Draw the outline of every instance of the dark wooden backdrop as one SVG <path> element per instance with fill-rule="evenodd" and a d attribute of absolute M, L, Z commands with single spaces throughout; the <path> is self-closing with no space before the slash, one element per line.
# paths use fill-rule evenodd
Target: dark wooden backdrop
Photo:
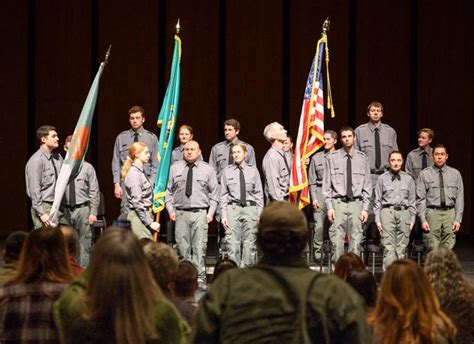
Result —
<path fill-rule="evenodd" d="M 136 104 L 142 105 L 147 113 L 146 128 L 158 132 L 154 124 L 168 80 L 174 30 L 177 17 L 181 18 L 183 50 L 179 124 L 187 122 L 193 127 L 206 159 L 213 144 L 223 139 L 222 124 L 226 118 L 234 117 L 240 120 L 242 128 L 240 137 L 254 145 L 260 162 L 268 146 L 262 135 L 263 127 L 271 121 L 281 121 L 294 136 L 297 128 L 305 81 L 324 18 L 331 17 L 331 29 L 329 33 L 330 69 L 336 117 L 327 119 L 326 127 L 338 130 L 344 124 L 356 126 L 367 120 L 365 109 L 370 100 L 380 100 L 385 106 L 384 121 L 397 129 L 399 147 L 406 153 L 416 147 L 416 130 L 422 127 L 432 127 L 436 133 L 435 141 L 447 144 L 450 149 L 449 164 L 459 169 L 464 177 L 466 206 L 462 234 L 470 234 L 473 154 L 473 46 L 472 1 L 454 0 L 448 3 L 439 1 L 341 0 L 225 0 L 146 0 L 84 1 L 62 0 L 8 0 L 2 2 L 0 29 L 2 37 L 0 92 L 2 99 L 1 177 L 3 214 L 2 234 L 29 227 L 29 202 L 25 193 L 24 168 L 27 159 L 38 147 L 34 131 L 42 124 L 55 124 L 62 139 L 72 132 L 91 82 L 109 44 L 113 45 L 110 63 L 103 74 L 88 158 L 96 168 L 105 197 L 109 223 L 117 215 L 118 201 L 114 199 L 110 165 L 114 140 L 117 134 L 128 127 L 127 109 Z"/>

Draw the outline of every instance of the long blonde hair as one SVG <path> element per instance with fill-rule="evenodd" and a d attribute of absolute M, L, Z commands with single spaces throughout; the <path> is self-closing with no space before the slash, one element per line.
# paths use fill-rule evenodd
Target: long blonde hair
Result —
<path fill-rule="evenodd" d="M 424 271 L 411 260 L 404 259 L 396 261 L 389 266 L 383 276 L 375 308 L 368 316 L 368 321 L 374 328 L 374 334 L 380 333 L 381 337 L 377 343 L 389 344 L 394 343 L 435 343 L 438 336 L 453 340 L 456 330 L 451 321 L 442 310 Z"/>
<path fill-rule="evenodd" d="M 122 180 L 124 180 L 131 166 L 135 159 L 137 154 L 139 154 L 144 151 L 147 146 L 147 145 L 141 142 L 134 142 L 129 148 L 129 153 L 127 159 L 122 167 L 121 172 L 121 176 Z"/>
<path fill-rule="evenodd" d="M 149 339 L 158 339 L 155 327 L 154 306 L 157 301 L 164 298 L 154 281 L 143 250 L 136 236 L 121 228 L 108 228 L 99 240 L 93 252 L 88 270 L 89 275 L 85 293 L 86 307 L 85 317 L 92 321 L 101 323 L 106 329 L 105 333 L 110 335 L 110 341 L 121 344 L 130 343 L 143 343 Z"/>

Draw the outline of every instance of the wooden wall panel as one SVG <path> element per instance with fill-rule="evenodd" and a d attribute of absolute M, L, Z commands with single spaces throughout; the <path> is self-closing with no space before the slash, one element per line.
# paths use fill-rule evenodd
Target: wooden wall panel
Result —
<path fill-rule="evenodd" d="M 134 1 L 128 0 L 118 0 L 113 2 L 113 7 L 109 1 L 99 1 L 99 55 L 102 59 L 109 44 L 113 44 L 109 64 L 103 74 L 99 99 L 98 125 L 99 145 L 99 162 L 97 167 L 102 190 L 106 196 L 106 208 L 109 219 L 117 218 L 119 211 L 119 201 L 113 196 L 113 182 L 111 170 L 111 164 L 113 148 L 116 136 L 122 131 L 130 128 L 128 121 L 128 109 L 136 104 L 143 107 L 146 113 L 145 128 L 157 134 L 156 116 L 159 111 L 158 90 L 158 77 L 164 77 L 158 75 L 158 2 L 153 0 L 141 1 L 139 5 Z"/>
<path fill-rule="evenodd" d="M 181 83 L 180 106 L 178 118 L 178 127 L 182 124 L 190 124 L 194 130 L 194 138 L 200 143 L 203 156 L 207 162 L 211 148 L 218 140 L 218 131 L 223 129 L 218 128 L 218 110 L 219 46 L 219 0 L 187 1 L 179 2 L 168 0 L 166 7 L 167 16 L 166 39 L 167 43 L 166 60 L 166 81 L 168 83 L 171 59 L 174 28 L 178 17 L 182 28 L 181 35 L 183 52 L 181 62 Z M 176 146 L 180 142 L 176 140 Z"/>
<path fill-rule="evenodd" d="M 242 128 L 239 137 L 254 146 L 259 167 L 263 157 L 269 146 L 262 134 L 265 126 L 274 121 L 282 122 L 282 11 L 282 1 L 264 0 L 260 1 L 246 0 L 232 0 L 227 2 L 227 34 L 226 93 L 226 118 L 235 118 L 239 120 Z"/>
<path fill-rule="evenodd" d="M 2 68 L 2 76 L 0 80 L 0 93 L 2 97 L 2 135 L 0 135 L 0 145 L 5 148 L 0 151 L 0 160 L 4 163 L 0 173 L 0 181 L 2 186 L 3 204 L 8 211 L 3 218 L 3 223 L 0 229 L 0 235 L 5 235 L 12 231 L 21 230 L 27 230 L 27 216 L 21 216 L 29 213 L 29 205 L 25 190 L 24 167 L 29 157 L 28 146 L 28 119 L 27 115 L 28 109 L 27 91 L 28 87 L 28 51 L 27 47 L 28 25 L 28 14 L 27 1 L 8 0 L 2 3 L 2 10 L 0 16 L 0 29 L 3 47 L 0 53 L 0 64 Z"/>
<path fill-rule="evenodd" d="M 399 148 L 406 154 L 409 150 L 410 83 L 410 40 L 411 36 L 410 13 L 410 1 L 399 1 L 395 2 L 387 0 L 381 1 L 357 1 L 357 30 L 356 35 L 357 39 L 356 70 L 356 126 L 368 121 L 366 107 L 373 100 L 379 100 L 384 105 L 384 117 L 382 121 L 392 126 L 397 131 Z"/>
<path fill-rule="evenodd" d="M 290 132 L 296 139 L 304 91 L 311 63 L 316 51 L 316 45 L 320 37 L 324 20 L 329 16 L 331 23 L 328 38 L 328 43 L 330 59 L 329 65 L 332 91 L 336 116 L 332 119 L 329 111 L 325 108 L 325 129 L 334 129 L 337 133 L 342 125 L 347 125 L 348 117 L 348 35 L 349 13 L 347 1 L 319 2 L 307 0 L 291 2 L 290 51 Z M 327 77 L 323 73 L 325 91 L 327 91 Z"/>
<path fill-rule="evenodd" d="M 442 143 L 448 146 L 449 152 L 448 164 L 460 170 L 464 180 L 466 206 L 461 233 L 472 233 L 471 225 L 472 221 L 472 168 L 473 148 L 472 144 L 473 114 L 473 42 L 471 38 L 473 33 L 473 26 L 471 18 L 473 4 L 456 1 L 447 6 L 436 6 L 429 2 L 420 2 L 419 13 L 418 78 L 419 82 L 418 93 L 418 127 L 432 127 L 435 132 L 435 143 Z"/>

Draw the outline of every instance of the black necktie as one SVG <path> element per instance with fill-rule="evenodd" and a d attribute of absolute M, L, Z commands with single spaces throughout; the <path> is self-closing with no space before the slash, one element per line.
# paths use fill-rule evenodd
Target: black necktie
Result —
<path fill-rule="evenodd" d="M 188 171 L 187 176 L 185 193 L 188 198 L 192 195 L 192 191 L 193 175 L 193 167 L 196 165 L 188 163 Z"/>
<path fill-rule="evenodd" d="M 375 166 L 378 170 L 381 165 L 381 155 L 380 138 L 379 129 L 377 128 L 375 128 L 374 136 L 375 142 Z"/>
<path fill-rule="evenodd" d="M 441 207 L 445 207 L 446 206 L 446 202 L 444 186 L 444 181 L 442 171 L 442 169 L 439 169 L 439 176 L 440 194 L 440 203 Z"/>
<path fill-rule="evenodd" d="M 393 175 L 392 173 L 392 177 L 391 180 L 394 181 L 396 179 L 398 179 L 400 182 L 401 178 L 399 174 L 400 173 L 394 173 Z"/>
<path fill-rule="evenodd" d="M 134 136 L 134 142 L 138 142 L 139 140 L 139 133 L 135 132 L 133 136 Z"/>
<path fill-rule="evenodd" d="M 346 154 L 347 159 L 346 164 L 347 162 L 346 173 L 346 179 L 347 177 L 346 184 L 346 196 L 349 198 L 353 198 L 352 183 L 352 169 L 351 158 L 350 154 Z"/>
<path fill-rule="evenodd" d="M 234 160 L 233 162 L 232 149 L 233 145 L 231 142 L 229 145 L 228 160 L 228 165 L 229 165 L 233 164 Z"/>
<path fill-rule="evenodd" d="M 428 153 L 425 151 L 423 151 L 422 154 L 422 169 L 428 168 L 427 167 L 427 157 Z"/>
<path fill-rule="evenodd" d="M 56 184 L 58 177 L 58 172 L 54 161 L 55 159 L 53 154 L 51 154 L 51 162 L 54 170 L 55 178 L 55 184 Z"/>
<path fill-rule="evenodd" d="M 288 163 L 288 161 L 286 157 L 286 155 L 283 151 L 283 154 L 281 154 L 282 158 L 283 156 L 284 162 L 289 173 L 291 172 L 290 167 Z"/>
<path fill-rule="evenodd" d="M 72 180 L 69 185 L 69 205 L 71 206 L 75 206 L 76 204 L 75 186 L 75 184 L 74 180 Z"/>
<path fill-rule="evenodd" d="M 246 186 L 245 177 L 243 171 L 243 167 L 241 166 L 239 166 L 240 187 L 240 201 L 241 205 L 245 205 L 246 203 Z"/>

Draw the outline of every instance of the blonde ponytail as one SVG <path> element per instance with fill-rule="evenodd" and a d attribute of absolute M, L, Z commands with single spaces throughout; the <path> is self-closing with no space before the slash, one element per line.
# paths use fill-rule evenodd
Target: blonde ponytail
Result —
<path fill-rule="evenodd" d="M 129 148 L 129 154 L 121 170 L 121 176 L 122 180 L 124 180 L 129 170 L 133 163 L 134 159 L 135 159 L 137 154 L 139 154 L 147 147 L 145 143 L 139 142 L 134 142 Z"/>

